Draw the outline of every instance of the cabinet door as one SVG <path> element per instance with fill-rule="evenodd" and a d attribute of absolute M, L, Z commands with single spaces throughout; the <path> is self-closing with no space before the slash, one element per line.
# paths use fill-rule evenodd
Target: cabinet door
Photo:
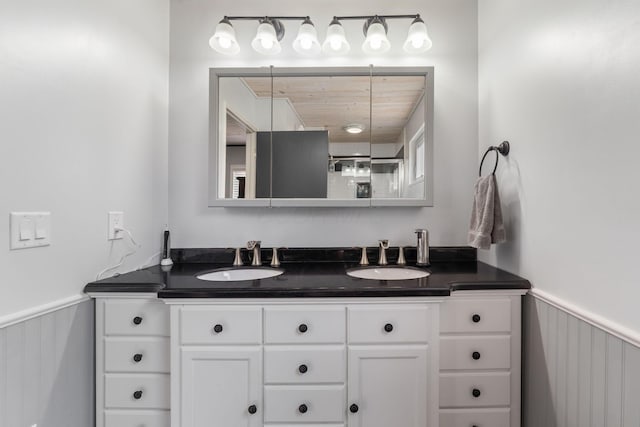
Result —
<path fill-rule="evenodd" d="M 387 427 L 392 426 L 415 427 L 427 427 L 428 411 L 432 406 L 427 403 L 429 398 L 428 387 L 428 376 L 429 350 L 428 345 L 417 345 L 395 346 L 349 346 L 348 385 L 348 426 L 353 427 Z"/>
<path fill-rule="evenodd" d="M 185 348 L 181 348 L 181 427 L 262 427 L 262 368 L 261 347 L 257 347 Z"/>

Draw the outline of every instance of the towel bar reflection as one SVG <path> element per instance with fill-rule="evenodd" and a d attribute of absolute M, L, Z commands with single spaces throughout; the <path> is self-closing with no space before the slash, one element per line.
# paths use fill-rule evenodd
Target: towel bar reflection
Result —
<path fill-rule="evenodd" d="M 510 145 L 508 141 L 504 141 L 498 146 L 491 146 L 487 149 L 482 158 L 479 169 L 479 176 L 482 176 L 482 167 L 486 157 L 490 151 L 496 151 L 496 158 L 494 168 L 491 174 L 495 174 L 498 164 L 499 158 L 499 154 L 503 155 L 505 156 L 509 154 L 510 149 Z"/>

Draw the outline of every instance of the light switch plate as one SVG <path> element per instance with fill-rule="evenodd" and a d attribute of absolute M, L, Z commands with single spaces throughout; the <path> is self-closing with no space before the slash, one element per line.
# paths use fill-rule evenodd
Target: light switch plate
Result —
<path fill-rule="evenodd" d="M 10 236 L 10 249 L 12 250 L 48 246 L 51 244 L 51 212 L 12 212 L 10 215 L 10 223 L 11 227 Z"/>

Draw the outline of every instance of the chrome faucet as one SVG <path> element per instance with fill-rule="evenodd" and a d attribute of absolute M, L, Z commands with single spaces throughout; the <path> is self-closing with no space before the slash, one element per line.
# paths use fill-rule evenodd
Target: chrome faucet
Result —
<path fill-rule="evenodd" d="M 260 249 L 261 241 L 256 241 L 252 240 L 247 242 L 247 249 L 249 250 L 253 250 L 253 257 L 251 265 L 254 266 L 260 266 L 261 264 L 261 254 Z"/>
<path fill-rule="evenodd" d="M 389 247 L 389 241 L 387 240 L 379 240 L 379 253 L 378 264 L 381 265 L 386 265 L 388 264 L 386 256 L 386 251 Z"/>

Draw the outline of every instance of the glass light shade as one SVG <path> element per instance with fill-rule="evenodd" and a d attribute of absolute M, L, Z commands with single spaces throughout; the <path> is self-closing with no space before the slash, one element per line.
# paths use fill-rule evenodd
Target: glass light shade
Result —
<path fill-rule="evenodd" d="M 322 47 L 324 53 L 331 54 L 345 54 L 350 51 L 350 46 L 346 38 L 345 34 L 344 29 L 340 23 L 335 19 L 330 25 L 327 30 L 327 35 Z"/>
<path fill-rule="evenodd" d="M 362 48 L 365 53 L 371 54 L 384 53 L 390 49 L 390 43 L 386 35 L 386 31 L 384 27 L 381 23 L 377 22 L 373 22 L 368 28 L 366 37 L 364 42 Z"/>
<path fill-rule="evenodd" d="M 268 55 L 280 53 L 281 47 L 277 37 L 275 27 L 269 22 L 262 22 L 258 27 L 256 35 L 251 44 L 254 50 L 262 54 Z"/>
<path fill-rule="evenodd" d="M 429 50 L 432 46 L 432 42 L 428 35 L 426 25 L 420 18 L 416 18 L 411 25 L 408 32 L 408 35 L 403 47 L 406 52 L 411 53 L 421 53 Z"/>
<path fill-rule="evenodd" d="M 229 55 L 234 55 L 239 53 L 240 49 L 235 36 L 235 30 L 228 20 L 224 19 L 218 23 L 214 34 L 209 41 L 211 48 L 222 54 Z"/>
<path fill-rule="evenodd" d="M 296 38 L 293 43 L 293 47 L 298 53 L 305 54 L 318 54 L 322 50 L 317 36 L 317 32 L 314 25 L 309 20 L 305 20 L 300 27 Z"/>

